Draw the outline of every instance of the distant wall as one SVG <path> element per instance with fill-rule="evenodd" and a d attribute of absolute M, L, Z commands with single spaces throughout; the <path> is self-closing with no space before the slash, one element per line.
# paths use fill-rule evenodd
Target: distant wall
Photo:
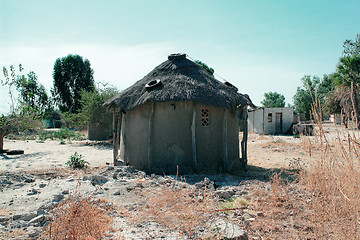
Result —
<path fill-rule="evenodd" d="M 255 110 L 248 113 L 248 126 L 250 132 L 255 132 L 261 134 L 284 134 L 288 132 L 291 128 L 294 121 L 294 113 L 293 108 L 260 108 Z M 277 130 L 277 114 L 281 114 L 281 128 Z"/>
<path fill-rule="evenodd" d="M 264 133 L 264 110 L 265 109 L 261 108 L 250 112 L 248 112 L 248 128 L 249 132 L 254 132 L 262 134 Z"/>
<path fill-rule="evenodd" d="M 91 140 L 108 140 L 112 138 L 112 123 L 110 122 L 106 123 L 93 123 L 89 124 L 88 129 L 88 139 Z"/>

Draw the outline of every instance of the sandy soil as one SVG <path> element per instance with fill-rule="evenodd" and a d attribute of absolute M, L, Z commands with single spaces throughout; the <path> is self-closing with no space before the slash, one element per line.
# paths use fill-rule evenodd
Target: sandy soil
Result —
<path fill-rule="evenodd" d="M 84 157 L 89 163 L 91 167 L 97 167 L 104 166 L 112 162 L 112 147 L 108 144 L 98 144 L 87 141 L 78 141 L 68 142 L 65 144 L 60 144 L 60 141 L 52 140 L 47 140 L 43 142 L 32 140 L 23 141 L 5 140 L 4 145 L 4 149 L 20 149 L 24 150 L 24 155 L 15 155 L 11 156 L 7 155 L 1 155 L 0 171 L 25 171 L 41 169 L 63 168 L 71 155 L 72 155 L 76 152 Z"/>
<path fill-rule="evenodd" d="M 6 140 L 3 146 L 7 149 L 23 149 L 25 154 L 12 156 L 0 154 L 0 232 L 7 232 L 7 235 L 0 235 L 5 239 L 12 237 L 14 239 L 37 239 L 42 227 L 48 223 L 45 217 L 41 221 L 33 220 L 41 216 L 47 216 L 55 205 L 63 199 L 81 183 L 81 192 L 105 198 L 119 206 L 127 206 L 133 204 L 137 195 L 132 191 L 139 186 L 139 179 L 146 179 L 146 183 L 142 188 L 156 186 L 173 181 L 174 176 L 149 176 L 142 172 L 127 168 L 112 168 L 112 146 L 106 142 L 102 144 L 88 141 L 75 141 L 62 144 L 58 141 L 50 141 L 40 142 L 35 140 L 23 141 Z M 269 171 L 285 168 L 289 169 L 299 167 L 299 163 L 303 164 L 309 161 L 308 151 L 309 139 L 305 137 L 297 138 L 290 136 L 273 136 L 250 133 L 248 144 L 248 158 L 249 170 L 243 177 L 221 176 L 187 176 L 189 184 L 196 185 L 207 177 L 216 183 L 218 191 L 228 191 L 232 194 L 249 195 L 249 198 L 257 198 L 254 191 L 248 190 L 258 188 L 267 189 L 271 187 L 266 181 Z M 114 226 L 121 230 L 118 234 L 127 239 L 184 239 L 180 233 L 152 223 L 138 227 L 131 225 L 124 216 L 116 215 Z M 71 155 L 76 152 L 82 155 L 90 165 L 89 170 L 84 172 L 70 171 L 65 165 Z M 22 229 L 22 235 L 16 237 L 11 234 L 16 229 Z M 334 128 L 330 124 L 326 131 L 334 132 Z M 253 219 L 251 214 L 247 219 Z M 314 141 L 312 136 L 309 141 Z M 336 138 L 335 132 L 332 136 Z M 232 187 L 231 191 L 226 190 Z M 264 175 L 259 176 L 259 172 Z"/>
<path fill-rule="evenodd" d="M 4 147 L 7 149 L 21 149 L 26 152 L 22 155 L 1 155 L 0 171 L 28 171 L 42 169 L 46 169 L 63 168 L 71 155 L 76 152 L 82 155 L 86 161 L 88 161 L 91 167 L 98 167 L 112 165 L 112 146 L 109 144 L 99 144 L 89 141 L 75 141 L 62 144 L 58 141 L 54 140 L 47 140 L 43 142 L 32 140 L 23 141 L 15 140 L 5 140 Z M 273 168 L 285 168 L 289 167 L 289 162 L 294 158 L 305 158 L 304 146 L 304 140 L 300 138 L 294 138 L 291 136 L 279 136 L 261 135 L 250 132 L 248 143 L 248 164 L 251 165 L 268 169 Z"/>

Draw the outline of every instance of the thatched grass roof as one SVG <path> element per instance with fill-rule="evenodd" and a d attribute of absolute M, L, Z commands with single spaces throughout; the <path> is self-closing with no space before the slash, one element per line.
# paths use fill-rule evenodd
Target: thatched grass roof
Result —
<path fill-rule="evenodd" d="M 200 66 L 187 58 L 185 54 L 173 54 L 168 57 L 168 60 L 159 65 L 143 78 L 128 88 L 124 90 L 118 95 L 105 102 L 104 106 L 108 108 L 117 107 L 126 112 L 146 103 L 153 101 L 160 102 L 192 100 L 201 103 L 225 108 L 234 109 L 238 106 L 253 105 L 248 96 L 237 92 L 237 88 L 228 83 L 226 84 L 216 80 L 213 76 Z"/>

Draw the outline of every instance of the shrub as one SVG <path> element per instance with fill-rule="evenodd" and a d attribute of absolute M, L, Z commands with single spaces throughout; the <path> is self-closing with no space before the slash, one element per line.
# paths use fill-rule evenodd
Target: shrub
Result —
<path fill-rule="evenodd" d="M 300 135 L 299 134 L 295 134 L 294 136 L 293 134 L 293 138 L 300 138 Z"/>
<path fill-rule="evenodd" d="M 229 211 L 234 209 L 243 208 L 245 206 L 251 205 L 251 203 L 247 200 L 241 197 L 231 197 L 230 199 L 222 204 L 221 209 L 225 210 L 229 210 Z"/>
<path fill-rule="evenodd" d="M 69 159 L 65 164 L 74 169 L 79 169 L 88 168 L 86 167 L 90 164 L 88 162 L 84 160 L 82 155 L 76 152 L 72 155 L 71 155 Z"/>
<path fill-rule="evenodd" d="M 67 128 L 63 128 L 57 131 L 43 131 L 39 133 L 39 140 L 41 140 L 43 141 L 47 139 L 55 140 L 56 139 L 62 140 L 66 139 L 71 140 L 83 140 L 84 138 L 84 136 L 80 134 L 80 133 L 73 130 L 71 130 Z"/>
<path fill-rule="evenodd" d="M 87 197 L 83 196 L 77 191 L 75 193 L 70 195 L 69 198 L 61 202 L 53 211 L 52 220 L 48 226 L 47 226 L 43 235 L 40 239 L 75 239 L 79 240 L 98 239 L 102 239 L 107 231 L 111 230 L 111 225 L 113 221 L 113 217 L 111 217 L 109 213 L 112 209 L 110 204 L 104 199 L 96 200 L 92 199 L 91 196 Z"/>

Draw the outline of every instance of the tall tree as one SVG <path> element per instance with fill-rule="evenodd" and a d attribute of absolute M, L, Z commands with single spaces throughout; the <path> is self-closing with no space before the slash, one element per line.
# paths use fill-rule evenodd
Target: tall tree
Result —
<path fill-rule="evenodd" d="M 314 104 L 315 103 L 323 105 L 328 98 L 330 93 L 333 91 L 333 87 L 331 79 L 325 74 L 322 79 L 316 76 L 305 75 L 301 80 L 302 82 L 302 86 L 298 87 L 296 92 L 293 98 L 295 109 L 298 114 L 302 113 L 305 114 L 305 117 L 308 121 L 311 117 Z"/>
<path fill-rule="evenodd" d="M 19 99 L 22 111 L 31 111 L 40 116 L 43 117 L 47 114 L 49 114 L 52 109 L 51 101 L 48 96 L 47 92 L 42 84 L 38 83 L 38 79 L 36 74 L 32 71 L 26 75 L 28 76 L 22 75 L 18 76 L 15 82 L 16 87 L 20 95 L 20 99 Z"/>
<path fill-rule="evenodd" d="M 91 67 L 88 59 L 83 60 L 81 56 L 77 55 L 73 55 L 69 54 L 68 56 L 62 58 L 58 58 L 55 62 L 53 72 L 53 78 L 54 88 L 52 92 L 53 96 L 61 111 L 64 112 L 77 113 L 81 109 L 81 105 L 80 101 L 81 97 L 81 92 L 84 91 L 92 92 L 95 88 L 93 75 L 93 71 Z"/>
<path fill-rule="evenodd" d="M 107 84 L 103 84 L 102 87 L 98 86 L 96 90 L 92 92 L 82 92 L 82 96 L 81 100 L 82 108 L 80 112 L 88 123 L 103 123 L 112 122 L 112 113 L 106 110 L 103 105 L 107 100 L 113 97 L 119 93 L 119 92 L 116 88 L 111 86 L 107 86 Z"/>
<path fill-rule="evenodd" d="M 0 81 L 2 86 L 7 86 L 11 100 L 10 113 L 8 114 L 2 114 L 0 117 L 0 152 L 3 152 L 4 138 L 7 134 L 16 133 L 20 131 L 31 130 L 36 130 L 41 128 L 41 123 L 39 120 L 39 116 L 36 111 L 27 111 L 24 109 L 22 104 L 17 105 L 17 101 L 14 96 L 14 86 L 18 84 L 18 79 L 22 77 L 20 75 L 16 75 L 14 66 L 10 66 L 10 75 L 7 68 L 3 66 L 3 72 L 5 79 Z M 23 69 L 20 64 L 19 67 L 20 73 Z"/>
<path fill-rule="evenodd" d="M 360 54 L 360 34 L 357 34 L 357 35 L 354 41 L 352 40 L 346 40 L 343 45 L 344 49 L 343 52 L 344 56 L 353 56 L 359 54 Z"/>
<path fill-rule="evenodd" d="M 358 128 L 360 125 L 360 55 L 358 52 L 357 54 L 345 56 L 341 58 L 337 67 L 337 71 L 333 75 L 334 83 L 338 90 L 337 93 L 337 98 L 339 101 L 340 107 L 343 109 L 344 113 L 350 116 L 353 114 L 355 115 L 355 119 L 358 123 Z"/>
<path fill-rule="evenodd" d="M 285 98 L 283 95 L 276 92 L 269 92 L 264 94 L 264 100 L 260 103 L 264 106 L 262 107 L 274 108 L 281 107 L 279 108 L 285 107 Z"/>

